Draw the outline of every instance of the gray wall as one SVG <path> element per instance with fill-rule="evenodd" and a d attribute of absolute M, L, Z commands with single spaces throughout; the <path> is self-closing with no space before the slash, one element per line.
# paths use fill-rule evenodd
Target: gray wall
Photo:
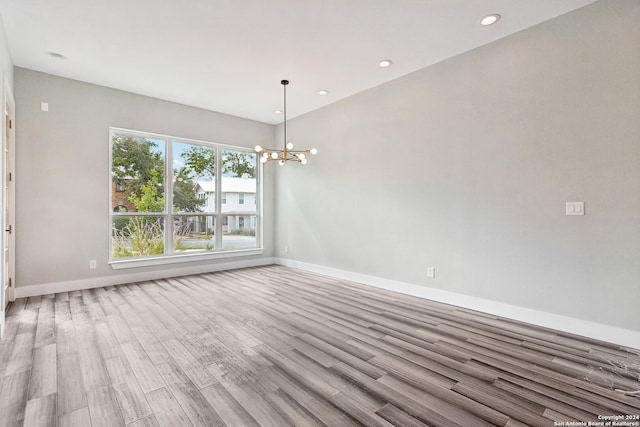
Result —
<path fill-rule="evenodd" d="M 317 146 L 319 153 L 307 166 L 278 168 L 276 190 L 276 256 L 283 258 L 435 288 L 639 331 L 640 327 L 640 43 L 640 4 L 637 0 L 604 0 L 290 121 L 288 135 L 299 146 Z M 587 216 L 565 216 L 566 201 L 585 201 Z M 436 266 L 436 279 L 427 279 L 426 266 Z"/>
<path fill-rule="evenodd" d="M 109 126 L 118 127 L 247 147 L 259 144 L 270 146 L 275 138 L 273 126 L 94 85 L 57 77 L 16 67 L 15 78 L 17 136 L 16 225 L 16 287 L 89 279 L 156 270 L 140 268 L 114 271 L 107 264 L 109 256 Z M 265 216 L 264 257 L 271 257 L 273 245 L 273 181 L 269 170 L 265 175 Z M 182 268 L 189 266 L 214 265 L 214 260 L 200 263 L 174 264 L 161 269 Z M 90 259 L 98 260 L 98 268 L 92 271 L 88 268 Z M 40 111 L 41 100 L 49 103 L 49 112 Z"/>

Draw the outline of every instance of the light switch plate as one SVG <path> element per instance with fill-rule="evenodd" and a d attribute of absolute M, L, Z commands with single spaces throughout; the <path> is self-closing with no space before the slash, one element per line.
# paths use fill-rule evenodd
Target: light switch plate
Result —
<path fill-rule="evenodd" d="M 585 215 L 584 202 L 566 202 L 566 215 Z"/>
<path fill-rule="evenodd" d="M 433 267 L 427 267 L 427 277 L 430 278 L 435 278 L 435 268 Z"/>
<path fill-rule="evenodd" d="M 49 104 L 46 102 L 41 102 L 41 111 L 46 112 L 50 111 L 49 110 Z"/>

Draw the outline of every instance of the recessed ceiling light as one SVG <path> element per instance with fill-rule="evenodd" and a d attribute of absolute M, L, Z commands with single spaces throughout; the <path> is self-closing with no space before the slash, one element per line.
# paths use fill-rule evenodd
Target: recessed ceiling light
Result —
<path fill-rule="evenodd" d="M 274 110 L 274 114 L 282 114 L 282 111 L 280 110 Z"/>
<path fill-rule="evenodd" d="M 390 60 L 383 60 L 379 62 L 378 66 L 382 68 L 385 68 L 390 66 L 394 63 Z"/>
<path fill-rule="evenodd" d="M 486 16 L 480 21 L 481 25 L 486 26 L 492 25 L 493 24 L 497 22 L 501 17 L 501 15 L 497 14 L 491 14 Z"/>
<path fill-rule="evenodd" d="M 318 94 L 323 96 L 329 94 L 329 91 L 327 90 L 321 90 L 317 92 L 319 93 Z"/>
<path fill-rule="evenodd" d="M 50 57 L 55 60 L 59 61 L 63 61 L 67 59 L 66 56 L 56 52 L 49 52 Z"/>

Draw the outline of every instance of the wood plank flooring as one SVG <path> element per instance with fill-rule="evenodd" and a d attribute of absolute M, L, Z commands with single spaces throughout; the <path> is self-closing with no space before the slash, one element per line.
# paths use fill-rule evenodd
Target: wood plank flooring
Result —
<path fill-rule="evenodd" d="M 0 340 L 0 426 L 95 426 L 359 426 L 555 426 L 572 421 L 598 421 L 598 415 L 640 415 L 640 398 L 620 392 L 640 389 L 640 351 L 434 302 L 278 266 L 267 266 L 19 299 L 9 307 L 4 339 Z"/>

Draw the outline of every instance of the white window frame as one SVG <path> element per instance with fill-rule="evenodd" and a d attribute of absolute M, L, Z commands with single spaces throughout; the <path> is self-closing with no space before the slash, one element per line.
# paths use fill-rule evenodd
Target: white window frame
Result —
<path fill-rule="evenodd" d="M 227 149 L 240 151 L 256 154 L 252 148 L 236 146 L 225 144 L 120 128 L 110 127 L 109 132 L 109 228 L 109 265 L 114 269 L 119 269 L 198 261 L 203 260 L 221 259 L 259 255 L 263 254 L 262 174 L 261 162 L 256 161 L 256 207 L 255 212 L 243 212 L 243 214 L 256 217 L 256 248 L 228 250 L 222 249 L 222 239 L 223 217 L 234 213 L 221 211 L 222 197 L 220 176 L 216 176 L 215 212 L 172 213 L 173 195 L 173 184 L 172 180 L 173 168 L 173 143 L 188 143 L 216 149 L 216 171 L 222 171 L 222 152 Z M 164 185 L 165 207 L 163 212 L 137 213 L 128 212 L 120 215 L 112 210 L 112 179 L 111 175 L 113 138 L 115 134 L 144 138 L 161 139 L 166 140 Z M 215 250 L 190 253 L 168 253 L 141 257 L 123 258 L 112 258 L 112 230 L 113 218 L 119 216 L 146 216 L 164 216 L 165 231 L 165 251 L 172 251 L 173 245 L 173 216 L 213 216 L 215 220 Z"/>

